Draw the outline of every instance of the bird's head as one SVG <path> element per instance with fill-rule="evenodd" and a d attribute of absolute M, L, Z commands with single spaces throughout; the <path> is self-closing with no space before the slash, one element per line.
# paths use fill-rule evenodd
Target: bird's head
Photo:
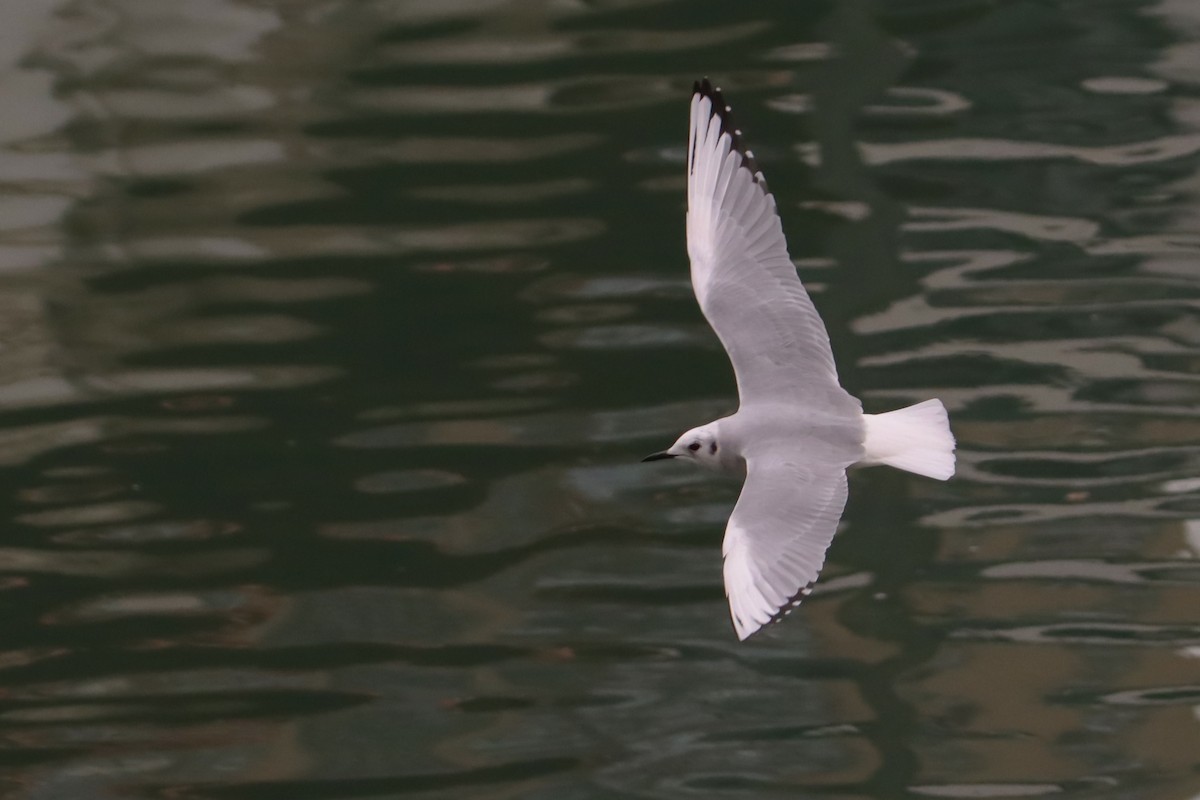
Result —
<path fill-rule="evenodd" d="M 720 469 L 722 453 L 715 422 L 686 431 L 668 450 L 652 454 L 643 459 L 644 462 L 670 458 L 683 458 L 713 469 Z"/>

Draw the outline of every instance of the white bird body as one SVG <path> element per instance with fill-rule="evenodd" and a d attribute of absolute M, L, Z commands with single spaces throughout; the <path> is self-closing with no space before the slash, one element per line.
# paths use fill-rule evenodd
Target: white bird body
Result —
<path fill-rule="evenodd" d="M 945 481 L 954 474 L 954 442 L 943 405 L 936 399 L 880 415 L 864 414 L 860 402 L 840 387 L 827 332 L 790 259 L 774 200 L 751 153 L 744 146 L 719 91 L 706 80 L 695 85 L 689 134 L 687 239 L 693 287 L 700 307 L 731 358 L 741 399 L 737 413 L 684 433 L 671 448 L 645 459 L 686 458 L 712 469 L 746 476 L 742 492 L 729 520 L 723 545 L 725 586 L 735 631 L 741 640 L 790 612 L 812 590 L 837 527 L 847 496 L 846 469 L 855 464 L 885 464 Z"/>

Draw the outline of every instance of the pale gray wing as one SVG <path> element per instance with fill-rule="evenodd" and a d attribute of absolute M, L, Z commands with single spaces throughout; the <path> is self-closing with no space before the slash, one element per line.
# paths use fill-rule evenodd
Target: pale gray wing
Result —
<path fill-rule="evenodd" d="M 719 337 L 732 362 L 743 404 L 782 399 L 824 399 L 831 397 L 853 401 L 840 389 L 828 334 L 791 261 L 775 203 L 750 152 L 743 145 L 719 91 L 706 80 L 696 84 L 691 107 L 688 165 L 687 243 L 693 287 L 703 313 Z"/>
<path fill-rule="evenodd" d="M 775 448 L 761 455 L 747 457 L 747 476 L 739 499 L 728 523 L 723 545 L 725 587 L 734 628 L 742 641 L 765 625 L 786 615 L 809 594 L 820 573 L 847 499 L 846 467 L 837 463 L 816 463 L 796 448 Z"/>

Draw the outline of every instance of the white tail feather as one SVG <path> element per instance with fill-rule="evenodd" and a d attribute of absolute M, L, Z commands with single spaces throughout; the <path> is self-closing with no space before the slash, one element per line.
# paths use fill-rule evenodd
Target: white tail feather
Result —
<path fill-rule="evenodd" d="M 864 414 L 865 432 L 864 448 L 865 452 L 864 464 L 882 463 L 907 471 L 940 480 L 948 480 L 955 472 L 955 440 L 950 430 L 946 411 L 940 400 L 932 399 L 898 410 L 881 414 Z"/>

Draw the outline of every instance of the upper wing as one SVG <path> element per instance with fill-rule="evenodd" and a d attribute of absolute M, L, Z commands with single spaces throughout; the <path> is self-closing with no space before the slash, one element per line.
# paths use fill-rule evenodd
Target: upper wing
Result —
<path fill-rule="evenodd" d="M 742 403 L 829 395 L 831 388 L 841 392 L 827 332 L 789 257 L 775 202 L 751 153 L 744 146 L 720 93 L 706 80 L 696 84 L 691 106 L 688 165 L 687 243 L 694 290 L 702 310 L 731 358 Z"/>
<path fill-rule="evenodd" d="M 798 452 L 789 455 L 778 450 L 747 459 L 747 476 L 740 497 L 729 520 L 723 544 L 725 588 L 736 633 L 742 641 L 768 623 L 785 616 L 810 593 L 822 567 L 847 499 L 846 468 L 835 463 L 814 463 Z"/>

